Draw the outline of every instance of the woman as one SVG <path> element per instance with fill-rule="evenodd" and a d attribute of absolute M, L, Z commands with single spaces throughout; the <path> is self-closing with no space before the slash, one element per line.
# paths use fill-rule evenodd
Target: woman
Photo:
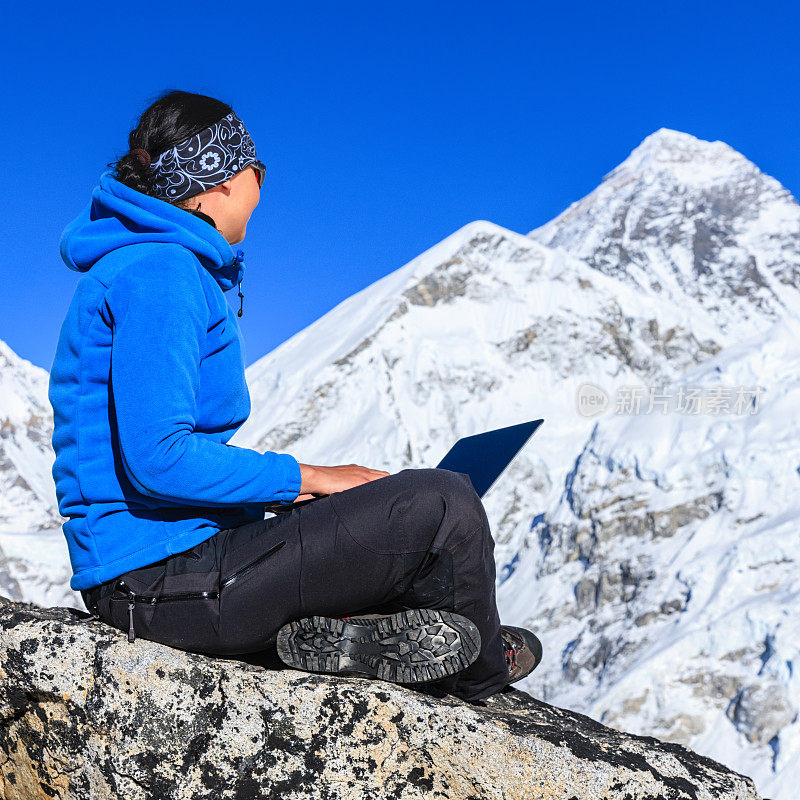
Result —
<path fill-rule="evenodd" d="M 501 627 L 495 603 L 494 544 L 484 509 L 467 475 L 438 469 L 406 469 L 396 474 L 355 464 L 328 466 L 301 464 L 290 454 L 250 450 L 226 444 L 251 411 L 238 321 L 222 293 L 242 284 L 244 252 L 231 249 L 244 239 L 248 221 L 258 203 L 265 172 L 246 127 L 228 105 L 207 96 L 176 91 L 164 94 L 145 110 L 129 137 L 129 151 L 103 173 L 86 209 L 64 231 L 59 248 L 66 265 L 82 274 L 62 328 L 50 380 L 49 398 L 54 410 L 54 476 L 73 572 L 70 584 L 101 619 L 123 631 L 185 650 L 220 655 L 252 653 L 276 645 L 282 660 L 298 669 L 368 675 L 399 682 L 435 681 L 469 702 L 485 698 L 528 673 L 539 661 L 534 636 L 521 628 Z M 281 512 L 265 519 L 270 504 Z"/>

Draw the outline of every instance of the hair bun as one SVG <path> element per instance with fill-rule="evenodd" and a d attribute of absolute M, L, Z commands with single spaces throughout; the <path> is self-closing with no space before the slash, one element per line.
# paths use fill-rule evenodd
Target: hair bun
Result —
<path fill-rule="evenodd" d="M 140 148 L 136 148 L 131 150 L 131 154 L 137 157 L 141 163 L 146 169 L 151 163 L 151 158 L 149 154 L 146 149 Z"/>

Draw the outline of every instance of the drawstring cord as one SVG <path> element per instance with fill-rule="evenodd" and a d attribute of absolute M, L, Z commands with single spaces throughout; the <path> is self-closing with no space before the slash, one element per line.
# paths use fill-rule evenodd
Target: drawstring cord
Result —
<path fill-rule="evenodd" d="M 243 294 L 241 290 L 241 285 L 242 281 L 240 280 L 238 284 L 238 295 L 240 299 L 240 308 L 237 313 L 238 317 L 242 317 L 243 313 Z M 241 263 L 244 259 L 244 250 L 238 249 L 234 261 L 234 265 Z"/>

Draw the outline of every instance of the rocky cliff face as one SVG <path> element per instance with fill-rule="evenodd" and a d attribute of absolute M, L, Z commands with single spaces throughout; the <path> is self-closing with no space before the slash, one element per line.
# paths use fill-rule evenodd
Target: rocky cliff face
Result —
<path fill-rule="evenodd" d="M 334 799 L 481 798 L 591 800 L 759 800 L 752 781 L 679 745 L 617 732 L 579 714 L 552 707 L 516 689 L 471 705 L 420 684 L 416 689 L 380 681 L 300 672 L 281 667 L 272 658 L 222 659 L 187 653 L 141 639 L 129 644 L 125 634 L 73 608 L 42 608 L 0 599 L 0 790 L 5 800 L 124 798 L 128 800 L 187 798 L 216 800 L 264 797 Z"/>

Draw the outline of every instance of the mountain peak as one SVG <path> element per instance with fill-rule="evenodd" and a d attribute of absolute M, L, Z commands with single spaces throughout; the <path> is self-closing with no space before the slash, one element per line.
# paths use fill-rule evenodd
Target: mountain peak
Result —
<path fill-rule="evenodd" d="M 782 309 L 800 307 L 800 294 L 796 289 L 800 268 L 800 247 L 797 235 L 800 223 L 800 207 L 787 190 L 724 141 L 706 141 L 686 133 L 663 128 L 650 135 L 587 196 L 573 204 L 557 218 L 527 235 L 546 247 L 558 248 L 605 274 L 617 277 L 647 293 L 681 303 L 695 302 L 708 310 L 722 330 L 746 318 L 760 325 Z"/>
<path fill-rule="evenodd" d="M 639 178 L 668 173 L 672 180 L 684 184 L 696 184 L 712 182 L 742 167 L 758 170 L 751 162 L 723 141 L 707 141 L 686 133 L 666 128 L 660 128 L 648 136 L 633 150 L 628 158 L 606 176 L 605 180 Z"/>

